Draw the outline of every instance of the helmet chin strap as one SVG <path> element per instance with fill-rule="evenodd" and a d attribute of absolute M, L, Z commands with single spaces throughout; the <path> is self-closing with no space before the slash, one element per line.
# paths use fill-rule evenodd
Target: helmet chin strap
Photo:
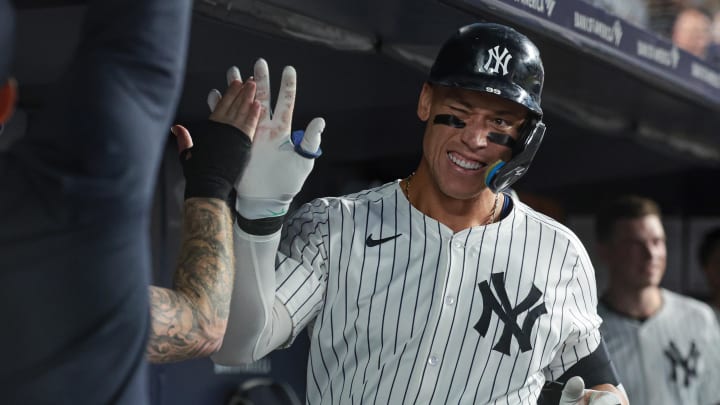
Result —
<path fill-rule="evenodd" d="M 14 79 L 10 78 L 0 87 L 0 127 L 8 121 L 14 112 L 17 98 L 17 84 Z"/>

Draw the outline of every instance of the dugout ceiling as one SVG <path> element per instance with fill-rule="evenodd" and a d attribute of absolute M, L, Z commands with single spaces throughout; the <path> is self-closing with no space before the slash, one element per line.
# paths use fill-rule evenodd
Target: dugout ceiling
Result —
<path fill-rule="evenodd" d="M 205 99 L 208 89 L 224 86 L 224 70 L 235 63 L 247 77 L 257 56 L 268 60 L 275 89 L 283 66 L 290 63 L 298 69 L 298 93 L 295 126 L 302 127 L 314 116 L 324 116 L 329 124 L 323 139 L 324 154 L 308 187 L 316 186 L 319 194 L 341 192 L 348 182 L 382 181 L 405 175 L 414 168 L 419 155 L 422 127 L 415 115 L 416 99 L 439 44 L 458 27 L 480 19 L 507 23 L 526 33 L 539 45 L 546 68 L 546 84 L 543 98 L 548 134 L 533 167 L 517 187 L 567 198 L 593 184 L 613 187 L 624 184 L 656 184 L 642 179 L 677 178 L 683 184 L 683 176 L 704 177 L 713 185 L 720 160 L 720 79 L 718 70 L 674 47 L 668 41 L 647 33 L 581 1 L 559 0 L 233 0 L 196 1 L 186 81 L 177 119 L 183 122 L 201 119 L 207 114 Z M 19 1 L 20 40 L 15 71 L 21 83 L 22 105 L 28 112 L 41 103 L 45 88 L 69 61 L 82 20 L 82 1 Z"/>

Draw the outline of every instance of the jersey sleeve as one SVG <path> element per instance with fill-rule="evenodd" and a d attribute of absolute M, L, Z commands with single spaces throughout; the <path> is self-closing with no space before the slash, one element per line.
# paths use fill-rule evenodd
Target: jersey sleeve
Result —
<path fill-rule="evenodd" d="M 303 206 L 287 220 L 282 230 L 270 235 L 252 235 L 245 232 L 236 224 L 234 231 L 235 274 L 227 328 L 221 348 L 211 357 L 214 362 L 225 365 L 246 364 L 260 359 L 278 347 L 288 347 L 307 324 L 312 320 L 323 300 L 325 288 L 325 243 L 327 224 L 327 207 L 321 200 Z"/>
<path fill-rule="evenodd" d="M 314 320 L 323 302 L 326 288 L 327 274 L 327 263 L 328 253 L 326 249 L 328 237 L 329 205 L 327 199 L 320 199 L 304 205 L 297 210 L 294 216 L 287 221 L 284 228 L 284 233 L 280 246 L 276 268 L 276 278 L 277 286 L 276 297 L 283 305 L 289 314 L 292 321 L 292 330 L 291 337 L 284 346 L 290 345 L 301 331 Z"/>
<path fill-rule="evenodd" d="M 556 381 L 582 359 L 594 353 L 601 343 L 601 335 L 599 329 L 602 321 L 597 312 L 597 290 L 594 269 L 584 248 L 580 242 L 575 239 L 574 246 L 577 253 L 577 260 L 572 266 L 561 270 L 572 275 L 564 292 L 568 301 L 572 303 L 564 315 L 566 318 L 562 325 L 565 338 L 556 355 L 546 370 L 546 380 L 551 381 Z"/>

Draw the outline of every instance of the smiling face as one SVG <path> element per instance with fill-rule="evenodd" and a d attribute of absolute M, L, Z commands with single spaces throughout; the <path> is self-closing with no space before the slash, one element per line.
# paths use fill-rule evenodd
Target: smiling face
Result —
<path fill-rule="evenodd" d="M 487 167 L 498 160 L 508 161 L 513 154 L 510 148 L 488 140 L 488 133 L 502 134 L 517 139 L 520 128 L 528 115 L 528 110 L 521 105 L 489 93 L 425 84 L 421 93 L 417 111 L 420 119 L 427 122 L 423 143 L 423 160 L 429 170 L 432 180 L 442 194 L 453 199 L 463 200 L 476 197 L 486 188 L 484 178 Z M 444 123 L 433 123 L 437 115 L 451 115 L 465 123 L 464 127 L 455 126 Z"/>

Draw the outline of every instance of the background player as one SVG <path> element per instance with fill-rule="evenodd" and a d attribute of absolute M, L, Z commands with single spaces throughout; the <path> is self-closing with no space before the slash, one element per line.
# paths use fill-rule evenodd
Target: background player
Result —
<path fill-rule="evenodd" d="M 608 288 L 602 299 L 598 309 L 603 320 L 602 333 L 632 404 L 669 404 L 705 405 L 720 403 L 720 329 L 712 312 L 706 304 L 661 288 L 660 284 L 666 268 L 666 245 L 660 210 L 655 201 L 636 196 L 623 196 L 609 202 L 600 209 L 596 219 L 596 233 L 599 255 L 608 267 Z"/>
<path fill-rule="evenodd" d="M 404 179 L 344 197 L 319 199 L 301 207 L 288 222 L 276 261 L 283 214 L 310 171 L 320 138 L 288 140 L 293 99 L 282 93 L 278 110 L 260 122 L 247 172 L 237 186 L 239 227 L 236 231 L 235 255 L 253 260 L 238 261 L 228 330 L 215 362 L 229 364 L 256 360 L 278 347 L 290 344 L 306 325 L 312 333 L 307 382 L 307 403 L 484 403 L 499 401 L 517 404 L 535 404 L 546 379 L 563 381 L 580 374 L 588 385 L 612 392 L 587 392 L 577 378 L 565 393 L 563 403 L 620 403 L 616 378 L 601 342 L 596 305 L 594 272 L 583 246 L 568 229 L 500 192 L 526 171 L 544 135 L 540 97 L 544 73 L 537 48 L 526 37 L 507 27 L 494 24 L 475 24 L 462 28 L 444 45 L 421 92 L 417 113 L 427 124 L 423 140 L 423 156 L 416 172 Z M 259 98 L 268 88 L 266 67 L 256 71 Z M 286 71 L 280 88 L 294 90 L 294 71 Z"/>

